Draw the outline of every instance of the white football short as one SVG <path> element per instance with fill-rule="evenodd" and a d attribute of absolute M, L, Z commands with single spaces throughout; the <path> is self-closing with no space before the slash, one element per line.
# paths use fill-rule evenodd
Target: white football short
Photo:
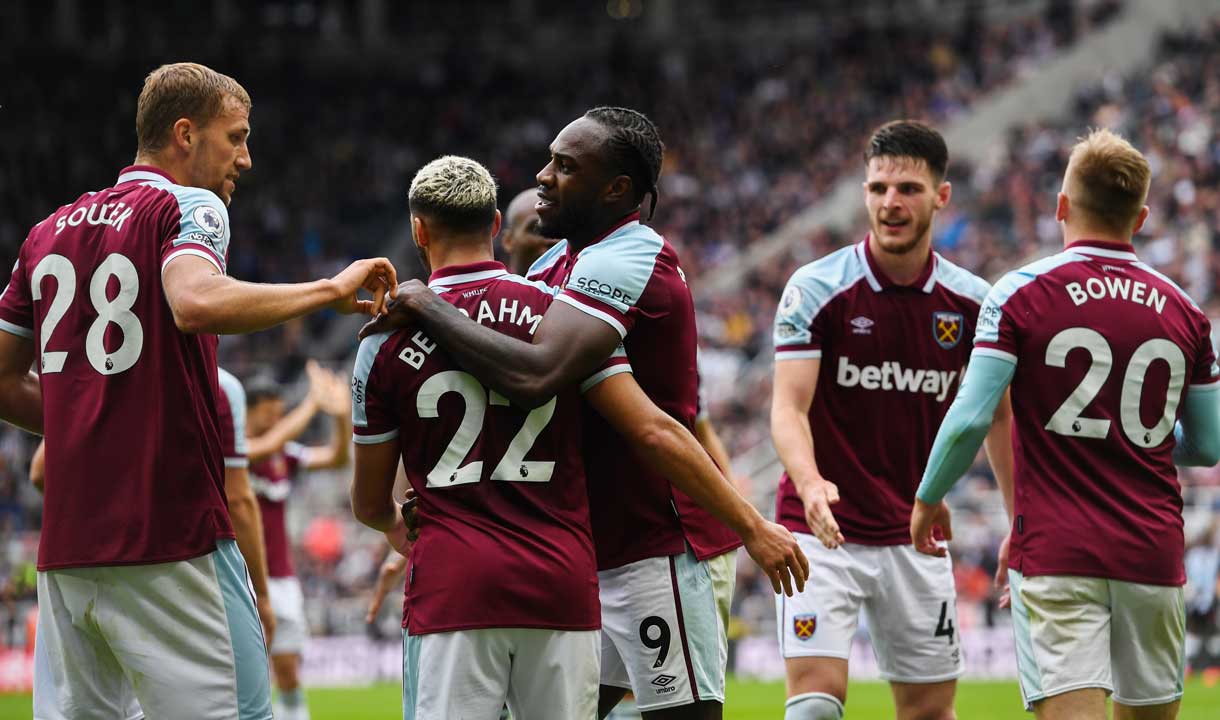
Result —
<path fill-rule="evenodd" d="M 271 656 L 280 655 L 302 654 L 308 635 L 308 625 L 306 619 L 302 589 L 299 580 L 294 576 L 268 578 L 268 588 L 273 612 L 276 619 L 276 626 L 270 651 Z"/>
<path fill-rule="evenodd" d="M 246 567 L 234 540 L 219 540 L 215 552 L 189 560 L 158 564 L 64 569 L 38 573 L 38 616 L 33 706 L 35 720 L 111 720 L 133 716 L 132 696 L 151 718 L 187 717 L 200 720 L 268 720 L 272 717 L 268 659 Z"/>
<path fill-rule="evenodd" d="M 489 628 L 412 636 L 404 631 L 403 664 L 403 720 L 498 720 L 506 702 L 513 717 L 531 720 L 595 720 L 598 712 L 599 631 L 563 631 L 522 628 Z"/>
<path fill-rule="evenodd" d="M 1169 703 L 1182 698 L 1185 660 L 1185 616 L 1183 587 L 1142 584 L 1098 578 L 1071 576 L 1044 576 L 1024 577 L 1017 571 L 1009 570 L 1013 623 L 1017 650 L 1020 685 L 1027 709 L 1040 700 L 1077 689 L 1100 688 L 1113 695 L 1113 701 L 1133 707 Z"/>
<path fill-rule="evenodd" d="M 729 623 L 732 603 L 736 580 L 737 558 L 738 554 L 736 549 L 708 559 L 707 563 L 713 586 L 713 590 L 716 600 L 718 616 L 726 629 Z"/>
<path fill-rule="evenodd" d="M 883 679 L 906 683 L 935 683 L 959 678 L 964 669 L 957 630 L 956 595 L 950 559 L 920 554 L 909 545 L 871 546 L 847 543 L 831 551 L 811 534 L 794 533 L 809 561 L 810 573 L 804 591 L 791 598 L 777 595 L 777 620 L 781 653 L 784 658 L 815 657 L 849 658 L 861 608 L 866 614 L 873 647 Z"/>
<path fill-rule="evenodd" d="M 632 690 L 640 711 L 649 711 L 709 700 L 723 703 L 727 657 L 727 630 L 720 618 L 717 595 L 707 561 L 698 561 L 689 549 L 684 554 L 644 559 L 612 570 L 599 572 L 600 596 L 602 608 L 601 684 Z"/>

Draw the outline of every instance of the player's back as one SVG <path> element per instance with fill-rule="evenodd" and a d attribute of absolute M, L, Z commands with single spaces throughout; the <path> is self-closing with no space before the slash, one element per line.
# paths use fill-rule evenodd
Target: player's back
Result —
<path fill-rule="evenodd" d="M 1011 394 L 1016 426 L 1016 509 L 1011 565 L 1027 575 L 1052 574 L 1099 576 L 1134 582 L 1174 585 L 1183 582 L 1182 500 L 1173 462 L 1174 426 L 1187 387 L 1216 381 L 1208 320 L 1190 298 L 1167 278 L 1140 262 L 1129 246 L 1080 241 L 1061 253 L 1009 274 L 996 285 L 981 311 L 976 352 L 1017 359 Z"/>
<path fill-rule="evenodd" d="M 178 186 L 154 168 L 135 167 L 125 170 L 114 187 L 85 195 L 35 226 L 22 247 L 10 283 L 0 302 L 0 328 L 31 338 L 38 349 L 47 451 L 45 514 L 39 552 L 39 569 L 174 561 L 212 552 L 217 537 L 233 537 L 226 508 L 217 413 L 216 337 L 179 332 L 163 292 L 160 272 L 167 261 L 183 253 L 204 257 L 223 272 L 228 239 L 227 210 L 210 191 Z"/>
<path fill-rule="evenodd" d="M 362 343 L 353 379 L 355 400 L 354 424 L 358 442 L 383 442 L 398 433 L 406 476 L 419 494 L 420 538 L 412 550 L 408 626 L 413 634 L 493 627 L 526 627 L 583 631 L 599 627 L 598 591 L 584 471 L 580 455 L 580 399 L 575 387 L 530 412 L 514 406 L 457 366 L 423 331 L 408 327 L 395 333 L 371 336 Z M 485 262 L 445 269 L 435 274 L 430 287 L 477 322 L 528 343 L 553 297 L 541 286 L 507 274 L 499 263 Z"/>

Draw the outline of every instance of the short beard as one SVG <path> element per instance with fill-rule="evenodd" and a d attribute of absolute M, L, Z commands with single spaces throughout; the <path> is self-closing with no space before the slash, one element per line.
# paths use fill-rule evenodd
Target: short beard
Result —
<path fill-rule="evenodd" d="M 538 234 L 545 238 L 556 240 L 563 240 L 575 236 L 580 236 L 587 233 L 592 221 L 592 214 L 589 208 L 578 208 L 574 209 L 563 209 L 556 213 L 549 222 L 540 217 L 537 227 Z"/>
<path fill-rule="evenodd" d="M 915 225 L 915 232 L 912 239 L 900 245 L 889 245 L 880 231 L 880 221 L 876 220 L 873 225 L 873 232 L 877 240 L 877 247 L 888 254 L 897 255 L 904 255 L 910 253 L 918 247 L 923 237 L 928 233 L 931 223 L 931 216 Z"/>

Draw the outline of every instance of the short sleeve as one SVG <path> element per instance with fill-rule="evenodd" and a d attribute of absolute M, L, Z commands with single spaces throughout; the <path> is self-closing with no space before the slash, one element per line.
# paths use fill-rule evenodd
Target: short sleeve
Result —
<path fill-rule="evenodd" d="M 635 232 L 602 241 L 583 250 L 576 259 L 564 289 L 557 299 L 608 323 L 624 338 L 629 332 L 641 307 L 643 296 L 657 269 L 658 257 L 665 246 L 660 237 L 650 233 Z M 659 308 L 654 308 L 650 316 L 663 314 Z"/>
<path fill-rule="evenodd" d="M 246 396 L 240 381 L 222 368 L 219 371 L 219 383 L 221 392 L 219 413 L 221 441 L 225 467 L 243 468 L 248 466 L 246 429 Z"/>
<path fill-rule="evenodd" d="M 581 394 L 586 392 L 608 378 L 616 374 L 633 372 L 623 344 L 619 344 L 611 355 L 596 372 L 581 383 L 580 388 Z"/>
<path fill-rule="evenodd" d="M 1200 330 L 1200 338 L 1192 371 L 1190 383 L 1192 387 L 1212 388 L 1220 385 L 1220 369 L 1217 365 L 1215 351 L 1211 338 L 1211 322 L 1204 316 Z"/>
<path fill-rule="evenodd" d="M 1009 274 L 1000 280 L 987 295 L 980 308 L 974 341 L 973 354 L 996 357 L 1017 364 L 1018 344 L 1017 328 L 1015 324 L 1016 313 L 1013 312 L 1014 294 L 1017 288 L 1014 274 Z"/>
<path fill-rule="evenodd" d="M 823 332 L 826 325 L 824 312 L 831 298 L 831 291 L 821 283 L 805 276 L 799 270 L 788 282 L 778 305 L 773 328 L 773 338 L 776 360 L 807 359 L 820 358 L 822 353 Z"/>
<path fill-rule="evenodd" d="M 33 338 L 34 317 L 29 278 L 19 258 L 13 267 L 8 284 L 0 295 L 0 330 L 25 338 Z"/>
<path fill-rule="evenodd" d="M 367 337 L 360 343 L 351 381 L 353 439 L 356 444 L 377 444 L 392 441 L 399 436 L 399 421 L 393 410 L 394 402 L 388 386 L 380 377 L 378 359 L 383 345 L 390 337 L 390 333 L 381 333 Z"/>
<path fill-rule="evenodd" d="M 174 258 L 184 255 L 194 255 L 208 260 L 222 273 L 226 273 L 227 252 L 230 239 L 230 224 L 226 206 L 213 192 L 204 189 L 171 186 L 169 190 L 177 203 L 177 223 L 162 249 L 162 269 Z"/>

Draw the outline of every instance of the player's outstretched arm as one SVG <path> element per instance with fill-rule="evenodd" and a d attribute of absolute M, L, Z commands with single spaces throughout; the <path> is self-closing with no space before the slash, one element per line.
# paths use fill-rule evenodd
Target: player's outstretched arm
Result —
<path fill-rule="evenodd" d="M 387 293 L 391 296 L 396 292 L 397 282 L 395 270 L 389 260 L 382 258 L 359 260 L 332 278 L 297 284 L 260 284 L 240 281 L 220 273 L 210 261 L 193 255 L 180 255 L 169 260 L 162 271 L 162 282 L 167 300 L 178 328 L 187 333 L 238 334 L 262 330 L 317 310 L 328 308 L 347 313 L 378 314 L 384 310 Z M 356 294 L 363 289 L 373 294 L 373 300 L 360 300 Z"/>
<path fill-rule="evenodd" d="M 767 521 L 727 480 L 692 434 L 681 424 L 654 404 L 643 391 L 630 373 L 619 373 L 602 381 L 586 392 L 586 399 L 631 445 L 634 450 L 656 471 L 668 478 L 672 484 L 725 523 L 742 538 L 750 555 L 771 579 L 775 591 L 793 595 L 793 579 L 798 592 L 802 590 L 808 574 L 808 563 L 796 540 L 786 528 Z"/>
<path fill-rule="evenodd" d="M 275 630 L 275 620 L 268 588 L 268 572 L 266 559 L 264 534 L 259 504 L 249 482 L 247 467 L 231 467 L 225 466 L 225 492 L 239 550 L 245 560 L 256 598 L 257 609 L 264 628 L 266 645 L 270 648 Z"/>
<path fill-rule="evenodd" d="M 553 303 L 545 314 L 531 344 L 505 335 L 471 320 L 418 281 L 412 280 L 399 286 L 398 298 L 390 307 L 390 312 L 365 326 L 360 337 L 405 326 L 413 322 L 423 326 L 428 335 L 449 353 L 461 367 L 517 405 L 526 408 L 536 408 L 564 389 L 585 378 L 610 356 L 622 339 L 611 325 L 563 303 Z"/>
<path fill-rule="evenodd" d="M 307 447 L 304 454 L 303 463 L 307 469 L 336 468 L 346 465 L 350 459 L 351 435 L 351 396 L 348 384 L 336 374 L 324 368 L 312 359 L 305 365 L 310 381 L 310 394 L 315 397 L 318 408 L 332 419 L 333 429 L 330 441 L 327 445 Z"/>
<path fill-rule="evenodd" d="M 1179 466 L 1212 466 L 1220 462 L 1220 383 L 1206 386 L 1189 386 L 1183 402 L 1179 421 L 1175 427 L 1175 444 L 1172 461 Z"/>
<path fill-rule="evenodd" d="M 357 443 L 355 450 L 355 468 L 351 494 L 351 505 L 356 519 L 367 526 L 385 533 L 388 541 L 398 552 L 403 553 L 409 548 L 406 525 L 392 494 L 399 462 L 400 446 L 396 438 L 390 441 L 371 444 Z"/>
<path fill-rule="evenodd" d="M 1015 463 L 1012 442 L 1012 424 L 1013 420 L 1010 391 L 1006 391 L 996 409 L 990 429 L 984 443 L 986 453 L 1002 497 L 1008 520 L 1009 530 L 1001 544 L 997 559 L 997 567 L 994 579 L 996 587 L 1002 591 L 999 603 L 1000 608 L 1009 608 L 1008 569 L 1008 553 L 1009 541 L 1014 515 L 1014 469 Z"/>
<path fill-rule="evenodd" d="M 972 355 L 958 393 L 938 431 L 921 483 L 917 491 L 911 522 L 911 536 L 916 549 L 926 554 L 942 556 L 946 553 L 933 538 L 933 530 L 939 526 L 947 540 L 951 538 L 947 508 L 943 503 L 943 497 L 969 468 L 991 426 L 996 410 L 1015 373 L 1016 365 L 1010 360 L 976 353 Z"/>
<path fill-rule="evenodd" d="M 26 338 L 0 330 L 0 419 L 39 435 L 43 434 L 43 414 L 39 377 L 30 369 L 35 357 L 35 346 L 32 338 Z"/>
<path fill-rule="evenodd" d="M 274 425 L 262 434 L 248 439 L 247 456 L 251 462 L 258 462 L 283 449 L 286 444 L 300 436 L 320 409 L 315 396 L 311 391 L 302 402 L 287 413 Z"/>
<path fill-rule="evenodd" d="M 813 534 L 828 548 L 836 548 L 844 542 L 844 538 L 830 508 L 839 499 L 837 486 L 822 477 L 817 466 L 808 414 L 812 403 L 820 369 L 820 358 L 776 359 L 773 380 L 773 396 L 771 412 L 771 433 L 778 456 L 804 505 L 807 521 Z"/>
<path fill-rule="evenodd" d="M 699 443 L 708 453 L 717 466 L 739 492 L 744 496 L 750 496 L 750 484 L 748 478 L 733 474 L 730 457 L 714 425 L 706 415 L 702 415 L 696 418 L 694 435 Z"/>

